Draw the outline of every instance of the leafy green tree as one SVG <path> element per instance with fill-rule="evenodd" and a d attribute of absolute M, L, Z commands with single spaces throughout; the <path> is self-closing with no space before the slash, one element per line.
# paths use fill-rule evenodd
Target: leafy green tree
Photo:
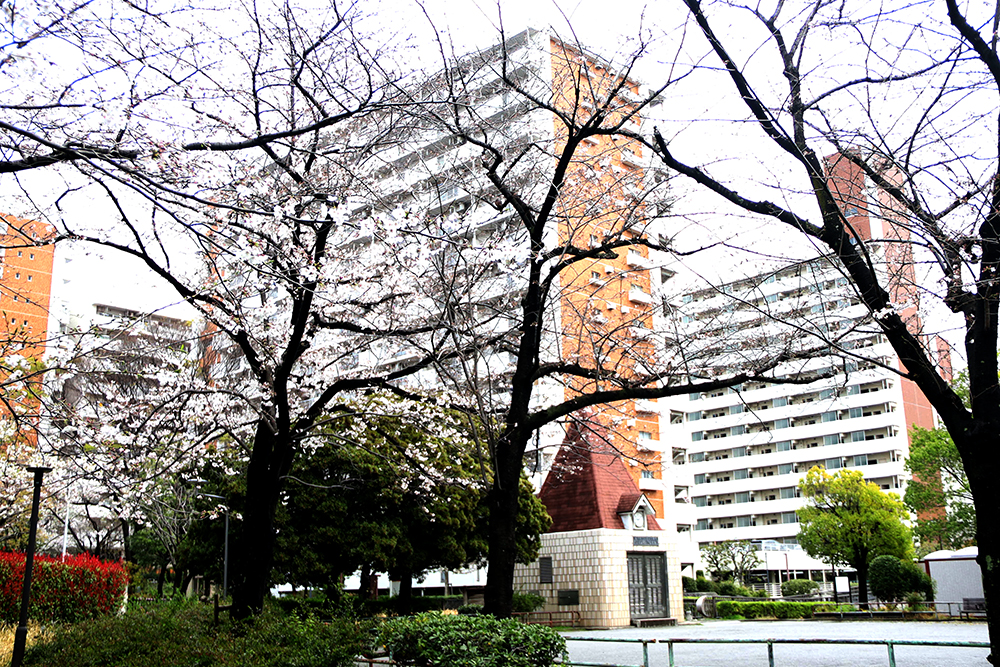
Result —
<path fill-rule="evenodd" d="M 811 502 L 797 512 L 800 524 L 799 542 L 807 553 L 828 563 L 853 567 L 858 573 L 860 604 L 867 605 L 868 567 L 877 556 L 890 555 L 909 559 L 913 551 L 910 530 L 901 522 L 906 516 L 905 506 L 895 494 L 885 493 L 876 485 L 865 480 L 860 471 L 842 470 L 831 476 L 823 467 L 815 466 L 800 483 L 800 490 Z"/>
<path fill-rule="evenodd" d="M 324 444 L 292 469 L 283 504 L 278 508 L 278 546 L 274 576 L 295 585 L 331 588 L 345 574 L 361 569 L 373 572 L 388 572 L 402 581 L 402 597 L 407 597 L 412 576 L 433 568 L 453 569 L 484 560 L 487 553 L 486 529 L 489 513 L 486 492 L 473 451 L 451 438 L 433 435 L 400 422 L 396 417 L 370 418 L 362 428 L 354 419 L 340 420 L 339 428 L 330 431 Z M 518 518 L 518 562 L 532 562 L 540 546 L 539 534 L 549 527 L 550 519 L 526 479 L 522 479 Z"/>
<path fill-rule="evenodd" d="M 958 449 L 946 428 L 925 429 L 916 427 L 911 431 L 910 455 L 906 462 L 906 468 L 914 475 L 903 497 L 907 507 L 917 515 L 915 533 L 925 550 L 944 548 L 956 549 L 975 544 L 977 524 L 971 489 Z"/>
<path fill-rule="evenodd" d="M 902 560 L 893 556 L 885 555 L 874 559 L 870 566 L 871 589 L 874 595 L 881 600 L 889 602 L 898 602 L 904 599 L 910 594 L 915 592 L 921 594 L 925 600 L 933 599 L 933 583 L 929 576 L 925 573 L 914 563 L 908 560 Z"/>

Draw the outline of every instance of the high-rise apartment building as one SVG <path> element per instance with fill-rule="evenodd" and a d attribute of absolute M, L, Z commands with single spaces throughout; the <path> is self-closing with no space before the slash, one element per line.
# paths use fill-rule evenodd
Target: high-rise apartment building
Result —
<path fill-rule="evenodd" d="M 43 356 L 48 335 L 48 320 L 52 282 L 53 246 L 46 242 L 54 232 L 48 225 L 6 214 L 0 216 L 0 339 L 3 358 L 20 359 L 17 370 L 6 365 L 0 372 L 4 381 L 4 403 L 0 413 L 8 417 L 13 413 L 20 420 L 21 430 L 30 442 L 35 442 L 34 428 L 37 424 L 38 402 L 35 389 L 39 384 L 27 370 Z M 7 382 L 14 372 L 26 381 Z"/>
<path fill-rule="evenodd" d="M 621 78 L 613 66 L 581 48 L 540 31 L 529 29 L 490 49 L 461 58 L 448 70 L 409 91 L 420 112 L 394 132 L 401 138 L 397 147 L 377 154 L 378 206 L 402 208 L 436 218 L 453 240 L 441 242 L 435 260 L 461 308 L 458 315 L 498 326 L 506 312 L 517 312 L 525 275 L 502 270 L 505 259 L 491 249 L 503 245 L 513 254 L 529 252 L 530 239 L 512 206 L 506 205 L 483 165 L 494 150 L 503 155 L 504 183 L 538 208 L 557 169 L 566 169 L 550 230 L 542 240 L 547 252 L 571 254 L 643 236 L 657 240 L 666 187 L 662 172 L 650 168 L 640 143 L 615 133 L 595 133 L 580 141 L 567 165 L 558 164 L 566 144 L 566 119 L 581 125 L 603 113 L 611 128 L 619 118 L 623 129 L 638 132 L 644 111 L 638 107 L 647 93 L 637 82 Z M 650 372 L 658 351 L 651 335 L 663 324 L 659 287 L 664 277 L 658 251 L 642 245 L 623 246 L 586 261 L 570 262 L 555 275 L 546 310 L 544 353 L 547 361 L 640 374 Z M 665 509 L 659 446 L 660 410 L 655 401 L 635 399 L 591 411 L 613 448 L 621 452 L 635 481 L 646 494 L 661 520 L 674 515 Z M 595 377 L 546 375 L 537 383 L 537 404 L 555 403 L 579 394 L 611 387 Z M 566 434 L 561 424 L 542 429 L 529 455 L 540 484 Z M 501 344 L 475 372 L 490 379 L 488 400 L 505 398 L 504 373 L 515 361 Z M 360 212 L 372 207 L 371 197 L 360 196 L 356 205 Z M 353 362 L 370 364 L 373 350 L 363 350 Z M 397 353 L 388 363 L 406 363 L 405 353 Z M 461 123 L 463 133 L 449 127 Z"/>
<path fill-rule="evenodd" d="M 761 382 L 670 400 L 662 433 L 664 440 L 686 445 L 690 499 L 696 518 L 691 536 L 699 544 L 731 540 L 771 540 L 787 544 L 797 544 L 798 527 L 796 512 L 804 503 L 797 486 L 808 470 L 818 465 L 831 472 L 852 467 L 885 490 L 903 494 L 908 475 L 903 466 L 909 450 L 908 431 L 913 426 L 934 427 L 933 409 L 913 382 L 901 376 L 899 360 L 836 262 L 820 257 L 689 293 L 676 306 L 681 325 L 717 342 L 719 353 L 739 355 L 754 346 L 782 347 L 794 337 L 799 348 L 832 343 L 841 353 L 782 364 L 775 375 L 815 381 L 804 384 Z M 854 165 L 836 155 L 827 159 L 829 183 L 857 240 L 868 244 L 872 259 L 891 277 L 892 300 L 914 331 L 919 331 L 917 292 L 907 230 L 893 214 L 887 195 L 871 185 Z M 947 364 L 943 341 L 927 339 Z"/>

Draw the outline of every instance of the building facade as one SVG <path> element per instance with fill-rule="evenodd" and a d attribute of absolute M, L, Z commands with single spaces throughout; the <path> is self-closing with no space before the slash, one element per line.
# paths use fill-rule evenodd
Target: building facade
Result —
<path fill-rule="evenodd" d="M 417 103 L 420 117 L 397 123 L 398 145 L 377 155 L 377 199 L 360 195 L 354 205 L 360 216 L 373 209 L 417 211 L 435 222 L 435 232 L 447 238 L 429 241 L 451 299 L 461 303 L 455 328 L 495 330 L 511 325 L 503 313 L 517 312 L 527 275 L 506 270 L 507 256 L 497 256 L 502 247 L 512 256 L 527 254 L 532 241 L 511 206 L 500 205 L 501 195 L 483 167 L 484 155 L 514 156 L 503 182 L 532 204 L 543 208 L 546 188 L 557 169 L 566 169 L 549 229 L 539 242 L 550 252 L 582 252 L 638 238 L 659 239 L 667 187 L 661 171 L 652 169 L 640 143 L 612 129 L 580 140 L 567 164 L 558 164 L 566 148 L 567 118 L 581 126 L 604 114 L 607 127 L 639 132 L 644 111 L 638 108 L 648 94 L 640 83 L 620 77 L 614 67 L 581 48 L 531 28 L 488 50 L 461 58 L 447 71 L 408 91 L 408 103 Z M 667 255 L 639 243 L 599 254 L 592 260 L 571 262 L 557 273 L 547 302 L 543 352 L 548 362 L 612 370 L 623 375 L 649 373 L 659 352 L 652 335 L 664 326 L 659 288 L 669 271 L 662 270 Z M 605 429 L 610 445 L 621 453 L 637 485 L 646 494 L 660 520 L 673 523 L 673 485 L 664 481 L 664 462 L 659 445 L 661 411 L 655 400 L 634 400 L 603 406 L 591 418 Z M 508 378 L 515 361 L 508 346 L 481 351 L 473 364 L 445 364 L 436 381 L 459 386 L 474 374 L 480 386 L 478 402 L 501 411 L 509 396 Z M 611 387 L 594 375 L 545 376 L 536 383 L 535 406 L 557 403 L 577 395 Z M 536 487 L 540 487 L 565 436 L 565 423 L 542 428 L 528 456 Z M 419 357 L 423 351 L 390 349 L 382 363 L 401 366 Z M 351 357 L 351 364 L 377 366 L 380 349 L 370 347 Z"/>
<path fill-rule="evenodd" d="M 53 245 L 49 242 L 55 231 L 46 224 L 5 214 L 0 216 L 0 339 L 3 347 L 2 356 L 8 360 L 0 371 L 0 379 L 4 384 L 4 402 L 0 410 L 0 415 L 13 418 L 19 427 L 11 432 L 21 435 L 30 446 L 37 442 L 38 413 L 39 403 L 37 391 L 41 378 L 33 373 L 44 354 L 49 337 L 48 322 L 52 285 Z M 22 379 L 15 382 L 8 381 L 15 373 Z M 17 358 L 16 367 L 10 361 Z"/>
<path fill-rule="evenodd" d="M 691 503 L 695 511 L 694 539 L 699 545 L 730 540 L 759 540 L 795 552 L 799 528 L 796 512 L 804 503 L 797 486 L 811 467 L 820 466 L 833 473 L 845 467 L 858 470 L 883 490 L 903 495 L 908 475 L 903 465 L 909 453 L 909 431 L 913 426 L 934 427 L 934 410 L 913 382 L 900 375 L 901 363 L 836 262 L 820 257 L 689 293 L 675 307 L 681 326 L 717 341 L 718 355 L 737 355 L 765 347 L 806 351 L 809 346 L 833 348 L 836 353 L 783 363 L 775 372 L 776 382 L 760 382 L 670 399 L 664 418 L 663 440 L 685 444 Z M 858 241 L 868 244 L 874 261 L 891 277 L 892 301 L 914 331 L 920 333 L 919 303 L 908 234 L 890 210 L 887 196 L 870 186 L 856 167 L 836 155 L 827 159 L 829 182 Z M 947 348 L 940 339 L 927 337 L 924 341 L 948 365 Z M 780 581 L 800 571 L 823 567 L 802 561 L 785 575 L 770 574 Z M 786 377 L 802 384 L 780 382 Z"/>

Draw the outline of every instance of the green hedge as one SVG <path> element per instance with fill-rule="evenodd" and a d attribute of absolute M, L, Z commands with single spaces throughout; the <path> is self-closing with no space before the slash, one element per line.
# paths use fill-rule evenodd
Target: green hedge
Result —
<path fill-rule="evenodd" d="M 63 561 L 45 556 L 36 556 L 34 562 L 29 617 L 33 620 L 71 622 L 116 612 L 122 605 L 128 580 L 125 568 L 120 562 L 104 562 L 90 555 L 84 554 L 70 557 Z M 23 583 L 25 560 L 24 554 L 0 552 L 0 622 L 14 624 L 18 621 Z"/>
<path fill-rule="evenodd" d="M 49 627 L 37 642 L 26 650 L 24 667 L 263 667 L 353 667 L 355 656 L 370 651 L 371 634 L 367 627 L 345 619 L 328 622 L 285 615 L 272 605 L 249 624 L 231 623 L 224 614 L 220 627 L 214 624 L 212 606 L 183 600 L 175 600 L 131 610 L 120 616 L 110 616 Z"/>
<path fill-rule="evenodd" d="M 717 614 L 721 617 L 741 616 L 748 619 L 763 618 L 791 619 L 806 618 L 811 618 L 814 612 L 821 611 L 833 611 L 837 608 L 834 603 L 818 602 L 793 602 L 771 601 L 752 602 L 718 601 L 716 604 Z"/>
<path fill-rule="evenodd" d="M 445 615 L 434 613 L 427 613 L 412 617 L 392 619 L 383 625 L 379 633 L 379 642 L 389 650 L 394 660 L 401 664 L 428 667 L 550 667 L 565 649 L 565 640 L 552 628 L 536 625 L 527 625 L 513 619 L 499 619 L 489 616 Z"/>

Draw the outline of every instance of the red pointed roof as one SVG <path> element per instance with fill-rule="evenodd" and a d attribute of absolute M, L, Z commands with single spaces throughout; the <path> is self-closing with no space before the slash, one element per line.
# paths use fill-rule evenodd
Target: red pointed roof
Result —
<path fill-rule="evenodd" d="M 540 492 L 540 498 L 553 520 L 550 532 L 563 532 L 601 528 L 618 529 L 624 528 L 619 512 L 632 512 L 643 496 L 625 465 L 619 452 L 611 446 L 606 433 L 591 423 L 580 423 L 574 420 L 570 423 L 566 436 Z M 649 530 L 660 530 L 656 520 L 651 516 L 647 521 Z"/>

